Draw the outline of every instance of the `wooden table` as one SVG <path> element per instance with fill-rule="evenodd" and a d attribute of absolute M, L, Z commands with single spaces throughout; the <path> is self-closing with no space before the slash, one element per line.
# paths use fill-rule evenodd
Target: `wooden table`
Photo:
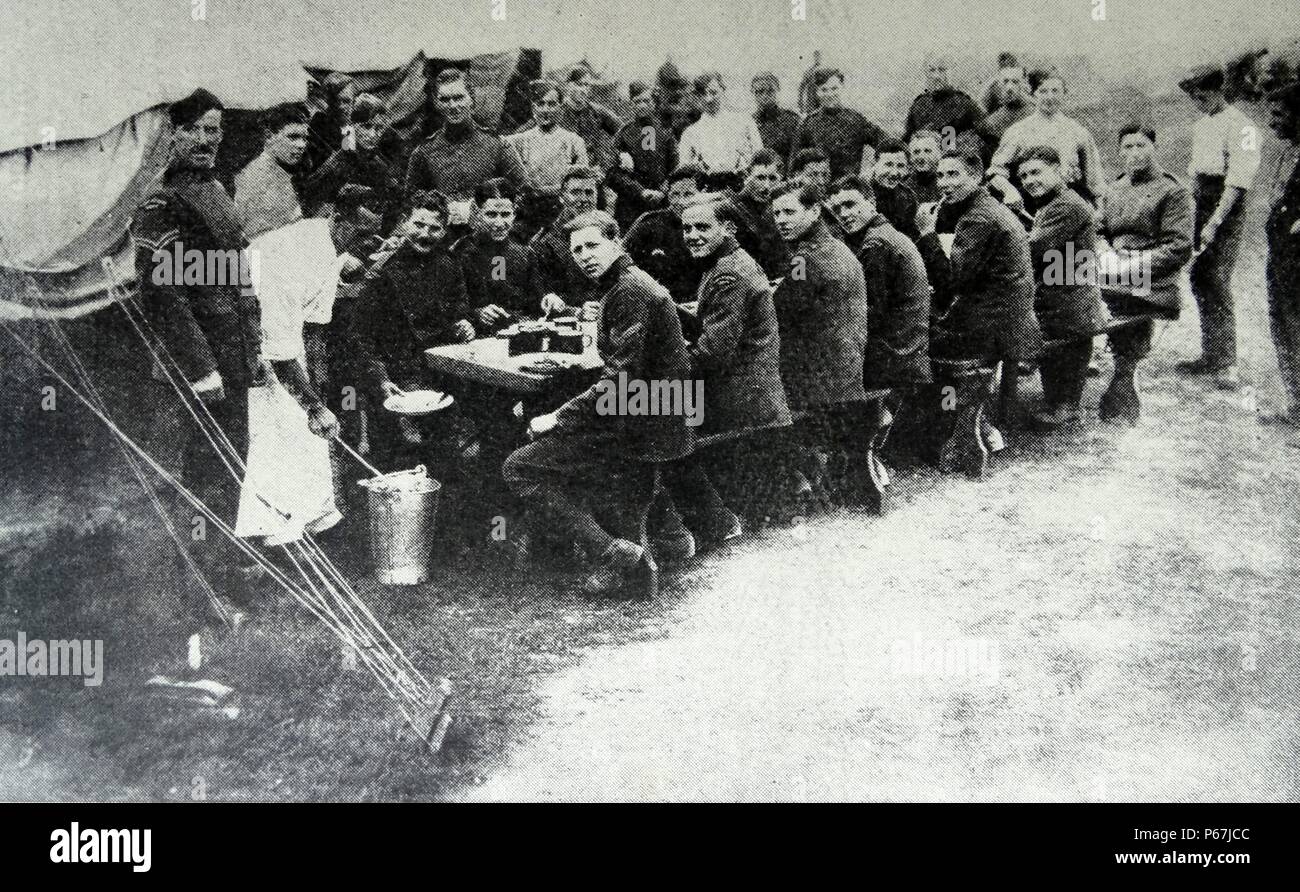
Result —
<path fill-rule="evenodd" d="M 582 354 L 536 353 L 509 355 L 508 339 L 495 337 L 481 338 L 468 343 L 430 348 L 425 351 L 427 364 L 435 373 L 525 396 L 539 395 L 547 392 L 555 380 L 562 376 L 595 372 L 603 367 L 603 363 L 595 347 L 595 323 L 583 323 L 583 333 L 591 336 L 591 345 L 586 347 Z M 551 371 L 528 370 L 523 368 L 544 356 L 563 363 L 564 367 Z"/>

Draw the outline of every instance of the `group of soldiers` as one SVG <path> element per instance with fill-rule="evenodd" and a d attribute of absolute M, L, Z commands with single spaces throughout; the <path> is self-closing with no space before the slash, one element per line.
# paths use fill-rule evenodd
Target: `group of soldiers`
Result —
<path fill-rule="evenodd" d="M 653 590 L 660 561 L 734 540 L 743 525 L 715 477 L 736 454 L 715 445 L 770 438 L 774 468 L 794 497 L 827 490 L 848 503 L 862 498 L 871 469 L 865 432 L 906 402 L 936 407 L 932 358 L 1000 361 L 1006 379 L 1030 364 L 1040 368 L 1045 400 L 1032 421 L 1047 430 L 1078 420 L 1096 336 L 1109 332 L 1117 372 L 1100 406 L 1103 420 L 1137 421 L 1133 370 L 1150 349 L 1156 320 L 1178 318 L 1180 275 L 1190 261 L 1204 354 L 1179 368 L 1231 389 L 1237 382 L 1231 275 L 1261 148 L 1248 118 L 1225 99 L 1222 69 L 1197 70 L 1182 84 L 1203 114 L 1194 126 L 1191 187 L 1156 163 L 1156 131 L 1141 121 L 1120 129 L 1121 176 L 1106 183 L 1092 134 L 1060 110 L 1067 85 L 1055 70 L 1029 72 L 1007 56 L 981 104 L 949 83 L 945 60 L 929 60 L 926 85 L 899 140 L 842 103 L 843 72 L 822 68 L 811 81 L 819 107 L 804 118 L 780 106 L 775 75 L 754 78 L 755 115 L 728 111 L 721 74 L 698 77 L 693 108 L 661 85 L 630 84 L 631 122 L 590 101 L 592 74 L 580 67 L 563 83 L 531 83 L 532 118 L 514 133 L 497 135 L 474 121 L 474 93 L 463 70 L 443 70 L 429 84 L 441 125 L 410 152 L 404 173 L 386 152 L 381 104 L 340 77 L 327 82 L 328 117 L 310 119 L 300 107 L 279 107 L 266 114 L 266 149 L 237 179 L 235 201 L 213 175 L 222 126 L 222 103 L 202 89 L 171 107 L 172 155 L 163 183 L 141 206 L 133 225 L 144 305 L 153 333 L 237 452 L 246 448 L 248 390 L 275 379 L 291 391 L 318 437 L 367 438 L 376 455 L 431 448 L 441 468 L 480 454 L 473 424 L 400 418 L 381 409 L 386 398 L 416 387 L 454 388 L 428 370 L 425 349 L 485 337 L 520 319 L 587 313 L 597 320 L 596 345 L 604 365 L 596 383 L 557 406 L 539 406 L 499 473 L 525 510 L 518 552 L 530 557 L 538 530 L 580 543 L 591 564 L 581 586 L 591 596 Z M 329 217 L 343 273 L 333 321 L 305 327 L 302 362 L 263 362 L 257 298 L 236 284 L 156 284 L 146 271 L 174 246 L 225 251 L 306 214 Z M 1300 424 L 1300 178 L 1287 151 L 1268 225 L 1270 310 L 1289 407 L 1266 420 Z M 704 382 L 704 422 L 697 429 L 680 414 L 609 414 L 602 399 L 619 381 Z M 220 514 L 233 505 L 231 474 L 197 430 L 186 444 L 185 479 Z M 1300 85 L 1271 92 L 1272 129 L 1290 144 L 1300 143 Z M 339 398 L 353 381 L 370 397 L 364 426 Z M 1005 443 L 997 419 L 983 421 L 978 448 L 995 452 Z M 1137 321 L 1111 330 L 1112 314 Z"/>

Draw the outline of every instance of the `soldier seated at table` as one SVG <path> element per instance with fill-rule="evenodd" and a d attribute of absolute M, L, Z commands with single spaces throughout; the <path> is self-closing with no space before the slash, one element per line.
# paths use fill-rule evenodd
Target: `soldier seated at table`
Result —
<path fill-rule="evenodd" d="M 422 419 L 400 416 L 383 408 L 386 398 L 405 391 L 435 387 L 423 352 L 431 347 L 474 340 L 475 333 L 462 270 L 446 247 L 447 204 L 444 196 L 434 191 L 417 191 L 407 199 L 403 241 L 391 255 L 375 263 L 367 274 L 359 293 L 351 332 L 359 370 L 375 413 L 373 438 L 378 463 L 395 460 L 406 448 L 423 442 L 440 441 L 438 457 L 445 463 L 451 453 L 441 448 L 454 439 L 464 452 L 472 441 L 450 413 L 440 412 Z"/>
<path fill-rule="evenodd" d="M 560 197 L 561 209 L 558 217 L 552 224 L 538 232 L 529 243 L 542 296 L 541 311 L 547 315 L 556 315 L 598 299 L 592 280 L 583 274 L 570 249 L 565 225 L 576 216 L 596 209 L 602 176 L 592 167 L 573 167 L 562 178 Z"/>
<path fill-rule="evenodd" d="M 937 171 L 944 202 L 938 206 L 924 206 L 918 213 L 919 246 L 935 292 L 936 321 L 932 333 L 932 356 L 957 359 L 977 359 L 1003 362 L 1003 406 L 1008 409 L 1013 400 L 1018 361 L 1035 359 L 1041 349 L 1041 333 L 1034 309 L 1033 271 L 1027 231 L 1015 214 L 982 185 L 983 161 L 974 147 L 959 147 L 944 153 Z M 1001 449 L 1001 434 L 987 424 L 980 434 L 991 451 Z M 938 231 L 953 232 L 951 252 L 944 252 Z"/>
<path fill-rule="evenodd" d="M 533 255 L 512 236 L 518 203 L 518 190 L 505 178 L 493 178 L 476 188 L 475 200 L 478 210 L 476 232 L 456 242 L 451 251 L 460 263 L 476 328 L 485 333 L 500 329 L 515 319 L 535 316 L 541 296 Z"/>
<path fill-rule="evenodd" d="M 624 240 L 626 251 L 635 264 L 667 288 L 675 301 L 685 303 L 694 300 L 701 275 L 700 265 L 687 249 L 682 234 L 681 213 L 686 204 L 704 192 L 707 177 L 703 169 L 693 164 L 683 164 L 670 174 L 666 185 L 668 208 L 645 212 L 629 229 Z"/>
<path fill-rule="evenodd" d="M 781 373 L 791 411 L 801 415 L 799 437 L 802 448 L 798 470 L 808 479 L 795 481 L 800 489 L 820 483 L 829 490 L 842 483 L 858 493 L 861 476 L 868 473 L 867 446 L 861 421 L 866 397 L 863 377 L 868 328 L 868 302 L 863 269 L 851 250 L 831 233 L 822 215 L 826 212 L 820 189 L 799 179 L 778 186 L 773 199 L 773 214 L 778 230 L 790 247 L 793 259 L 774 296 L 779 329 Z"/>
<path fill-rule="evenodd" d="M 652 594 L 657 584 L 657 567 L 641 533 L 655 487 L 656 464 L 690 455 L 694 438 L 685 413 L 634 411 L 630 400 L 624 408 L 613 398 L 621 385 L 681 382 L 682 393 L 690 387 L 691 366 L 676 307 L 667 291 L 633 263 L 623 250 L 616 221 L 604 211 L 591 211 L 567 223 L 573 255 L 601 295 L 597 347 L 604 364 L 600 380 L 555 411 L 532 419 L 528 430 L 535 441 L 514 452 L 505 463 L 502 474 L 514 492 L 580 542 L 595 559 L 595 566 L 582 588 L 587 595 Z"/>
<path fill-rule="evenodd" d="M 1059 153 L 1052 147 L 1030 147 L 1016 164 L 1019 180 L 1037 207 L 1030 235 L 1031 255 L 1035 268 L 1035 310 L 1045 337 L 1062 343 L 1043 356 L 1040 367 L 1045 406 L 1033 416 L 1037 426 L 1049 430 L 1078 419 L 1092 350 L 1092 339 L 1108 321 L 1096 275 L 1095 252 L 1097 237 L 1093 208 L 1066 183 Z"/>
<path fill-rule="evenodd" d="M 701 445 L 712 442 L 715 453 L 707 457 L 699 453 L 665 465 L 664 483 L 682 517 L 697 542 L 706 548 L 739 537 L 741 523 L 720 497 L 709 476 L 721 466 L 732 465 L 736 451 L 724 445 L 730 436 L 789 427 L 792 422 L 781 377 L 778 326 L 772 288 L 761 266 L 736 242 L 743 215 L 728 195 L 714 193 L 699 196 L 681 212 L 686 246 L 705 270 L 697 292 L 698 335 L 690 345 L 692 377 L 702 382 L 704 402 L 703 422 L 697 429 Z"/>

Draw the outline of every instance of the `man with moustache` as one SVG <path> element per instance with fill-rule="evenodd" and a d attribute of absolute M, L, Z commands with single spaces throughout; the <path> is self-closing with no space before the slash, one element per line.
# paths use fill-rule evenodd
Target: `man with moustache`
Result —
<path fill-rule="evenodd" d="M 908 152 L 905 144 L 891 138 L 882 142 L 878 148 L 877 159 L 873 175 L 873 184 L 875 195 L 875 207 L 896 230 L 914 241 L 918 238 L 915 218 L 919 203 L 915 194 L 907 183 L 909 171 Z"/>
<path fill-rule="evenodd" d="M 1035 310 L 1045 338 L 1065 343 L 1043 356 L 1039 366 L 1046 406 L 1033 417 L 1041 429 L 1052 430 L 1079 418 L 1094 335 L 1101 331 L 1107 320 L 1097 276 L 1095 257 L 1097 234 L 1093 208 L 1066 185 L 1058 153 L 1051 147 L 1033 147 L 1025 152 L 1018 164 L 1018 178 L 1039 209 L 1034 217 L 1030 238 L 1030 250 L 1035 269 Z"/>
<path fill-rule="evenodd" d="M 783 161 L 791 158 L 800 123 L 798 112 L 780 107 L 778 100 L 781 84 L 774 73 L 765 72 L 757 75 L 752 79 L 751 88 L 756 104 L 755 120 L 764 147 L 776 153 Z"/>
<path fill-rule="evenodd" d="M 629 85 L 629 95 L 634 111 L 634 120 L 623 126 L 615 137 L 614 148 L 619 160 L 608 173 L 608 184 L 616 195 L 615 217 L 624 233 L 643 213 L 661 208 L 665 199 L 664 185 L 669 174 L 678 167 L 678 147 L 674 133 L 657 120 L 652 91 L 642 82 L 636 81 Z"/>
<path fill-rule="evenodd" d="M 596 208 L 600 186 L 600 174 L 590 167 L 570 169 L 563 177 L 560 193 L 561 213 L 552 224 L 535 235 L 529 244 L 542 296 L 541 308 L 545 314 L 552 315 L 597 299 L 591 278 L 582 273 L 568 247 L 566 227 L 568 220 Z"/>
<path fill-rule="evenodd" d="M 1287 405 L 1279 411 L 1261 414 L 1261 421 L 1300 430 L 1300 163 L 1300 81 L 1275 89 L 1268 94 L 1271 129 L 1288 144 L 1279 161 L 1270 213 L 1266 226 L 1268 245 L 1267 277 L 1271 330 Z M 1291 445 L 1300 446 L 1300 439 L 1293 439 Z"/>
<path fill-rule="evenodd" d="M 937 180 L 937 168 L 941 155 L 941 138 L 939 134 L 929 130 L 920 130 L 913 134 L 908 143 L 908 159 L 910 167 L 910 173 L 907 183 L 920 204 L 938 202 L 940 195 Z"/>
<path fill-rule="evenodd" d="M 869 175 L 875 160 L 875 148 L 886 136 L 883 130 L 869 121 L 860 112 L 844 107 L 841 93 L 845 80 L 844 74 L 836 68 L 818 69 L 814 76 L 818 106 L 817 110 L 808 115 L 800 125 L 794 151 L 813 147 L 821 149 L 829 158 L 831 178 L 860 172 Z"/>
<path fill-rule="evenodd" d="M 440 421 L 434 415 L 429 422 L 408 419 L 382 408 L 386 398 L 408 390 L 429 388 L 434 384 L 423 352 L 430 347 L 472 341 L 476 334 L 461 267 L 445 246 L 447 215 L 446 200 L 437 192 L 419 190 L 407 199 L 404 237 L 398 249 L 370 269 L 358 295 L 352 330 L 357 366 L 368 388 L 371 405 L 377 408 L 374 440 L 382 457 L 381 465 L 394 460 L 404 444 L 413 444 L 430 436 Z"/>
<path fill-rule="evenodd" d="M 140 304 L 163 366 L 191 401 L 198 403 L 229 442 L 240 463 L 247 459 L 248 391 L 269 381 L 269 372 L 260 359 L 261 334 L 260 309 L 255 295 L 237 280 L 188 285 L 154 274 L 160 265 L 187 251 L 222 252 L 222 256 L 241 256 L 246 244 L 231 197 L 213 175 L 222 133 L 223 104 L 215 95 L 201 88 L 167 108 L 172 131 L 169 160 L 160 185 L 149 193 L 135 214 L 131 227 L 140 279 Z M 175 434 L 182 456 L 181 482 L 228 525 L 234 526 L 241 481 L 228 469 L 220 450 L 187 411 L 179 414 L 182 429 Z M 224 537 L 214 531 L 212 540 L 191 551 L 194 560 L 220 595 L 246 599 L 236 553 Z M 196 616 L 206 616 L 205 591 L 187 575 L 183 586 L 188 609 Z"/>
<path fill-rule="evenodd" d="M 635 264 L 664 286 L 679 304 L 694 300 L 702 271 L 700 265 L 686 248 L 681 227 L 681 211 L 690 201 L 705 191 L 706 173 L 696 165 L 684 164 L 669 176 L 667 186 L 668 208 L 647 212 L 635 222 L 624 238 L 624 248 Z"/>
<path fill-rule="evenodd" d="M 601 296 L 596 346 L 604 363 L 600 380 L 555 411 L 532 419 L 528 429 L 533 442 L 512 453 L 502 471 L 509 487 L 530 505 L 530 527 L 543 520 L 560 526 L 580 542 L 596 560 L 581 589 L 586 596 L 653 595 L 657 590 L 657 565 L 640 531 L 654 492 L 656 466 L 691 454 L 695 437 L 683 414 L 605 413 L 601 408 L 620 379 L 647 382 L 679 382 L 690 389 L 690 362 L 676 307 L 667 291 L 633 263 L 622 248 L 616 221 L 604 211 L 591 211 L 572 219 L 567 226 L 575 259 Z M 526 555 L 531 534 L 520 545 Z"/>
<path fill-rule="evenodd" d="M 741 215 L 736 236 L 741 246 L 762 268 L 769 279 L 777 279 L 784 275 L 788 267 L 789 249 L 777 230 L 771 214 L 771 194 L 782 178 L 782 162 L 780 157 L 771 149 L 763 149 L 756 153 L 746 174 L 744 186 L 733 202 Z"/>

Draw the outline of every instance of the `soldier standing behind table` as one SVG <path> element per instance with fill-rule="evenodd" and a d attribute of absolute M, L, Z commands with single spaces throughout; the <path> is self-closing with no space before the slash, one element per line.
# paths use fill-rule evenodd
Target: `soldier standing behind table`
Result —
<path fill-rule="evenodd" d="M 1300 428 L 1300 164 L 1300 82 L 1287 85 L 1270 93 L 1271 127 L 1287 143 L 1278 167 L 1270 215 L 1267 222 L 1268 254 L 1267 275 L 1271 329 L 1287 404 L 1282 410 L 1260 416 L 1262 421 Z M 1295 439 L 1291 445 L 1300 446 L 1300 439 Z"/>
<path fill-rule="evenodd" d="M 1177 364 L 1178 370 L 1188 374 L 1210 374 L 1219 389 L 1234 390 L 1238 383 L 1234 298 L 1232 294 L 1232 275 L 1241 242 L 1247 194 L 1259 168 L 1261 133 L 1251 119 L 1224 99 L 1224 71 L 1217 67 L 1202 67 L 1180 83 L 1202 113 L 1192 128 L 1192 155 L 1189 169 L 1195 196 L 1197 253 L 1191 269 L 1191 287 L 1200 312 L 1202 346 L 1201 357 Z"/>

